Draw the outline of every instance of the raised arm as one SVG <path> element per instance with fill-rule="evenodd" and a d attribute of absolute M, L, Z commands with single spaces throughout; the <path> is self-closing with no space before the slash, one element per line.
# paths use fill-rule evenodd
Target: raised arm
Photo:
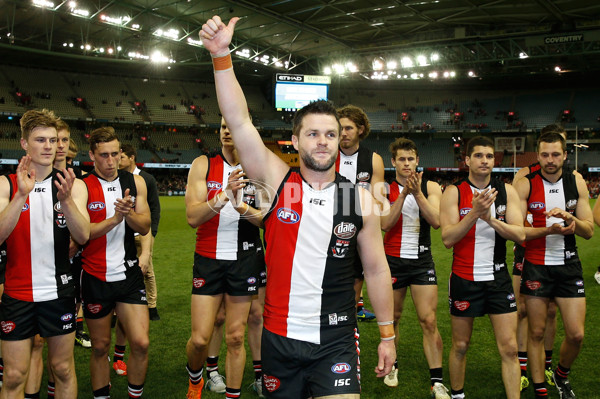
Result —
<path fill-rule="evenodd" d="M 376 211 L 377 205 L 369 192 L 359 187 L 360 203 L 363 216 L 363 226 L 358 235 L 358 247 L 370 300 L 378 320 L 381 323 L 392 322 L 380 326 L 381 341 L 378 347 L 379 362 L 375 370 L 377 377 L 382 377 L 389 374 L 396 357 L 395 346 L 393 336 L 393 300 L 391 276 L 384 250 L 382 237 L 380 231 L 380 223 Z"/>
<path fill-rule="evenodd" d="M 235 26 L 239 19 L 235 17 L 230 20 L 228 25 L 224 24 L 218 16 L 214 16 L 204 24 L 200 33 L 200 37 L 204 45 L 211 53 L 215 70 L 215 82 L 219 107 L 232 135 L 241 163 L 249 178 L 259 180 L 273 187 L 278 187 L 285 176 L 289 168 L 282 160 L 266 148 L 257 130 L 252 124 L 248 114 L 248 107 L 242 90 L 234 73 L 229 48 Z"/>

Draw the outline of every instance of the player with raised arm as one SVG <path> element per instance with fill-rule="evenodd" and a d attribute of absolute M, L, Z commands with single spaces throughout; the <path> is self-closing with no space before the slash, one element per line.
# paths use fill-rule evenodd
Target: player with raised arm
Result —
<path fill-rule="evenodd" d="M 212 54 L 219 106 L 234 139 L 242 165 L 248 177 L 276 190 L 278 194 L 264 218 L 266 247 L 267 281 L 262 348 L 264 394 L 270 398 L 344 397 L 357 399 L 360 395 L 359 365 L 357 347 L 353 265 L 356 257 L 360 254 L 371 302 L 380 324 L 381 342 L 378 348 L 379 360 L 374 372 L 380 377 L 389 374 L 395 358 L 391 277 L 385 257 L 380 230 L 378 208 L 369 192 L 352 184 L 335 172 L 340 130 L 336 109 L 329 103 L 322 101 L 311 103 L 297 112 L 294 118 L 292 143 L 299 152 L 300 170 L 294 172 L 280 159 L 266 148 L 248 116 L 246 100 L 234 73 L 229 48 L 237 18 L 233 18 L 227 26 L 216 16 L 204 23 L 200 36 L 204 45 Z"/>

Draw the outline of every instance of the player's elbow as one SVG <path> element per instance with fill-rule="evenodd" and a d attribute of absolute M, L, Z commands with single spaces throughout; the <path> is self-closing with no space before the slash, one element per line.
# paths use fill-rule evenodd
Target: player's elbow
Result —
<path fill-rule="evenodd" d="M 447 237 L 442 231 L 442 241 L 445 247 L 449 249 L 453 247 L 455 243 L 455 241 L 450 239 L 451 238 Z"/>

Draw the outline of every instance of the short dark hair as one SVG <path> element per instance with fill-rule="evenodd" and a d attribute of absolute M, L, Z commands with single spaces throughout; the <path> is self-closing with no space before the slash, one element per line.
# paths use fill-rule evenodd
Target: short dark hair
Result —
<path fill-rule="evenodd" d="M 566 129 L 561 125 L 557 123 L 553 123 L 546 126 L 541 129 L 540 134 L 541 135 L 543 135 L 549 133 L 555 133 L 562 134 L 562 133 L 566 134 Z"/>
<path fill-rule="evenodd" d="M 363 140 L 369 135 L 370 131 L 370 125 L 368 117 L 366 113 L 360 108 L 353 105 L 348 105 L 337 110 L 339 119 L 346 118 L 350 120 L 358 127 L 363 127 L 364 131 L 359 136 L 359 140 Z"/>
<path fill-rule="evenodd" d="M 556 132 L 548 132 L 546 133 L 541 135 L 538 140 L 537 145 L 538 151 L 539 153 L 540 143 L 544 142 L 549 143 L 560 142 L 563 152 L 566 151 L 566 141 L 562 135 L 560 133 Z"/>
<path fill-rule="evenodd" d="M 399 138 L 390 144 L 389 149 L 393 159 L 396 157 L 397 151 L 401 150 L 410 151 L 414 151 L 416 156 L 418 156 L 418 151 L 416 145 L 412 140 L 404 138 Z"/>
<path fill-rule="evenodd" d="M 334 116 L 338 124 L 338 134 L 340 128 L 339 124 L 339 120 L 336 108 L 331 102 L 323 100 L 318 100 L 310 103 L 302 108 L 296 111 L 293 120 L 292 134 L 298 137 L 301 127 L 302 129 L 302 122 L 305 116 L 309 114 L 321 114 Z"/>
<path fill-rule="evenodd" d="M 95 129 L 91 132 L 89 140 L 90 149 L 93 153 L 97 147 L 99 143 L 105 143 L 113 141 L 118 139 L 118 138 L 113 127 L 103 127 Z"/>
<path fill-rule="evenodd" d="M 43 127 L 54 128 L 58 131 L 57 127 L 58 119 L 55 115 L 53 111 L 45 109 L 40 110 L 29 110 L 24 113 L 20 120 L 21 133 L 21 137 L 26 140 L 28 140 L 30 133 L 35 129 L 39 127 Z"/>
<path fill-rule="evenodd" d="M 495 146 L 493 141 L 489 138 L 485 136 L 477 136 L 470 139 L 467 145 L 466 154 L 469 158 L 472 154 L 475 146 L 479 146 L 490 147 L 494 150 L 495 150 Z"/>
<path fill-rule="evenodd" d="M 133 156 L 137 161 L 137 152 L 135 148 L 132 145 L 128 144 L 122 144 L 121 147 L 122 152 L 126 154 L 128 158 Z"/>

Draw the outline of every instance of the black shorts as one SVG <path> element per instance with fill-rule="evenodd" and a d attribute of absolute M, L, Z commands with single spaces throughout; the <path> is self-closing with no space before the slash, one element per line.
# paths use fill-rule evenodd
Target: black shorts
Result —
<path fill-rule="evenodd" d="M 534 264 L 525 260 L 521 282 L 520 293 L 526 295 L 548 298 L 560 297 L 565 298 L 572 298 L 585 297 L 584 280 L 582 274 L 582 267 L 579 261 L 570 263 L 565 265 L 554 265 L 550 266 Z"/>
<path fill-rule="evenodd" d="M 488 314 L 501 314 L 514 312 L 517 310 L 517 306 L 510 276 L 504 267 L 504 273 L 495 273 L 495 280 L 487 281 L 472 281 L 461 278 L 452 272 L 449 283 L 449 303 L 451 315 L 462 317 L 478 317 Z"/>
<path fill-rule="evenodd" d="M 417 259 L 407 259 L 386 255 L 387 260 L 389 265 L 392 278 L 392 283 L 394 291 L 412 285 L 437 285 L 437 278 L 434 262 L 423 262 Z"/>
<path fill-rule="evenodd" d="M 141 269 L 136 266 L 127 269 L 125 279 L 120 281 L 110 282 L 102 281 L 83 270 L 82 275 L 81 282 L 84 316 L 91 319 L 100 319 L 112 313 L 117 303 L 123 303 L 147 305 L 146 293 L 143 276 Z"/>
<path fill-rule="evenodd" d="M 261 288 L 266 287 L 267 281 L 266 264 L 264 256 L 264 253 L 261 251 L 257 253 L 257 265 L 259 272 L 259 276 L 258 287 Z"/>
<path fill-rule="evenodd" d="M 351 394 L 360 394 L 360 366 L 358 352 L 358 336 L 354 326 L 346 326 L 340 329 L 338 339 L 331 339 L 326 343 L 316 344 L 283 337 L 264 329 L 262 335 L 262 350 L 263 392 L 268 398 L 295 399 L 304 399 L 310 397 Z"/>
<path fill-rule="evenodd" d="M 512 275 L 515 276 L 521 276 L 522 274 L 524 259 L 525 248 L 517 244 L 515 244 L 513 249 L 514 253 L 513 268 Z"/>
<path fill-rule="evenodd" d="M 15 299 L 3 294 L 0 306 L 2 317 L 0 323 L 1 329 L 0 336 L 2 340 L 13 341 L 25 340 L 39 334 L 43 337 L 50 337 L 64 335 L 74 332 L 76 327 L 76 308 L 75 299 L 72 297 L 61 298 L 53 300 L 40 302 L 28 302 Z"/>
<path fill-rule="evenodd" d="M 226 293 L 232 296 L 252 296 L 258 294 L 260 275 L 259 267 L 260 263 L 255 253 L 249 254 L 236 260 L 218 260 L 204 257 L 196 253 L 194 255 L 193 282 L 192 295 L 215 295 Z"/>

